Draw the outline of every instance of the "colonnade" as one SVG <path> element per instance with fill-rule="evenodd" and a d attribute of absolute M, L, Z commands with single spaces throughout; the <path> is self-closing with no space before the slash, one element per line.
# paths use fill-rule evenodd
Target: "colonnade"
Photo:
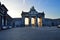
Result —
<path fill-rule="evenodd" d="M 40 16 L 39 18 L 35 17 L 25 17 L 24 20 L 24 24 L 27 26 L 34 26 L 32 27 L 37 26 L 42 26 L 42 18 Z M 26 25 L 26 23 L 27 23 L 27 24 Z"/>

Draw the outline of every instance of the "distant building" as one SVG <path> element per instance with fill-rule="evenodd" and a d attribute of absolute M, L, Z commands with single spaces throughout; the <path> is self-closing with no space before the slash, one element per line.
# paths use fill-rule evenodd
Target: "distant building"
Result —
<path fill-rule="evenodd" d="M 23 24 L 22 23 L 22 18 L 13 18 L 13 23 L 15 24 L 12 24 L 16 27 L 20 27 L 21 25 L 21 28 Z"/>

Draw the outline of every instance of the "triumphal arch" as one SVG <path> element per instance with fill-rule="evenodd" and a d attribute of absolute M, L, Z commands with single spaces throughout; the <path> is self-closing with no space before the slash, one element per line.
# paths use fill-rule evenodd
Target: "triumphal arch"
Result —
<path fill-rule="evenodd" d="M 40 26 L 40 28 L 43 24 L 44 14 L 45 16 L 44 12 L 37 12 L 34 7 L 33 5 L 32 9 L 31 7 L 29 12 L 25 12 L 23 10 L 21 16 L 22 14 L 23 25 L 26 26 L 31 26 L 35 27 L 36 26 Z"/>

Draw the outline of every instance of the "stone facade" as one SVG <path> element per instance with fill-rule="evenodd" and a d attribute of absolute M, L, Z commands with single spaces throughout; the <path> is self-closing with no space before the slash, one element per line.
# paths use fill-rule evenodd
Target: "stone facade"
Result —
<path fill-rule="evenodd" d="M 60 19 L 49 19 L 49 18 L 45 18 L 45 13 L 44 12 L 40 12 L 41 13 L 37 12 L 34 7 L 30 8 L 30 11 L 29 12 L 24 12 L 23 10 L 21 15 L 22 15 L 22 21 L 23 21 L 22 23 L 23 23 L 24 26 L 27 26 L 25 25 L 25 18 L 29 18 L 29 25 L 28 26 L 33 26 L 31 23 L 31 18 L 35 18 L 35 25 L 34 26 L 39 26 L 40 25 L 40 26 L 57 26 L 60 25 Z M 37 18 L 40 18 L 42 20 L 38 23 L 38 19 Z M 38 25 L 38 24 L 40 24 Z"/>
<path fill-rule="evenodd" d="M 23 23 L 22 25 L 22 18 L 13 18 L 15 28 L 16 27 L 22 27 Z"/>
<path fill-rule="evenodd" d="M 0 3 L 0 28 L 4 27 L 2 26 L 6 26 L 6 27 L 11 24 L 12 23 L 10 23 L 12 19 L 7 13 L 8 9 L 4 6 L 6 5 Z M 10 21 L 10 19 L 11 19 L 11 20 Z M 8 24 L 8 22 L 9 22 L 9 23 Z"/>
<path fill-rule="evenodd" d="M 12 17 L 7 14 L 6 18 L 7 24 L 7 26 L 12 26 L 13 25 L 13 21 L 12 23 L 13 20 Z"/>

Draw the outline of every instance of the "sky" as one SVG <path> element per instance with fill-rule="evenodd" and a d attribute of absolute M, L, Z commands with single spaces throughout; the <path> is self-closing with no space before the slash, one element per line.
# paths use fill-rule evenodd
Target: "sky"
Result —
<path fill-rule="evenodd" d="M 4 4 L 8 10 L 8 14 L 13 18 L 20 18 L 21 16 L 22 11 L 24 11 L 28 12 L 33 5 L 38 12 L 43 12 L 43 10 L 45 14 L 45 18 L 60 18 L 60 0 L 0 0 L 1 4 Z"/>

